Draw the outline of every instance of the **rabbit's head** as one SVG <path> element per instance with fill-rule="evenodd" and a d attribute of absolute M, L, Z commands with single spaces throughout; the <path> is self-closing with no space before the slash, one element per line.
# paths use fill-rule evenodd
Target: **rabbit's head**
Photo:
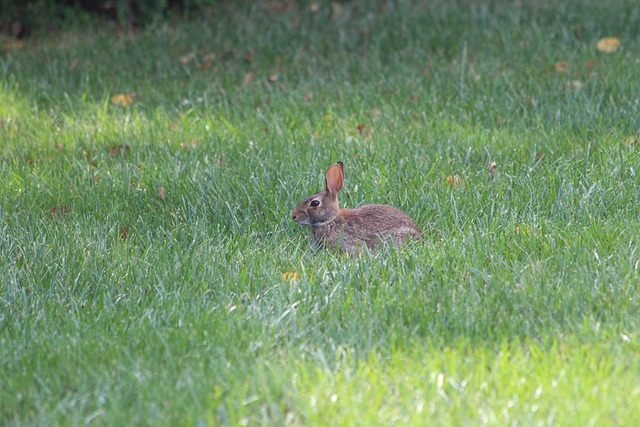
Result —
<path fill-rule="evenodd" d="M 337 194 L 342 189 L 344 181 L 344 164 L 340 161 L 329 167 L 325 175 L 326 186 L 325 190 L 321 192 L 308 197 L 299 204 L 292 212 L 292 219 L 301 225 L 321 226 L 333 221 L 340 212 Z"/>

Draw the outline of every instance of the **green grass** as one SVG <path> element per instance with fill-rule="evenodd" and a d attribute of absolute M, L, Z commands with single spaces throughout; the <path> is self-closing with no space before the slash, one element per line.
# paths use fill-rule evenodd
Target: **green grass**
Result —
<path fill-rule="evenodd" d="M 635 425 L 640 417 L 640 365 L 638 361 L 640 317 L 640 118 L 637 83 L 640 79 L 640 8 L 635 1 L 495 2 L 488 6 L 461 0 L 450 2 L 361 2 L 296 6 L 292 10 L 270 11 L 267 2 L 210 10 L 194 20 L 164 23 L 133 34 L 102 24 L 100 29 L 35 35 L 19 48 L 5 40 L 0 62 L 0 422 L 4 425 L 300 425 Z M 425 231 L 424 241 L 357 257 L 310 250 L 308 231 L 289 219 L 297 202 L 321 188 L 327 165 L 344 160 L 347 180 L 341 204 L 389 203 L 406 211 Z M 594 44 L 604 36 L 618 36 L 624 48 L 611 54 L 598 53 Z M 135 101 L 125 108 L 110 101 L 113 95 L 136 93 Z M 464 181 L 456 187 L 446 181 L 455 174 Z M 489 163 L 497 162 L 497 176 L 489 178 Z M 568 62 L 567 72 L 555 71 L 555 63 Z M 290 271 L 299 275 L 293 283 L 282 276 Z"/>

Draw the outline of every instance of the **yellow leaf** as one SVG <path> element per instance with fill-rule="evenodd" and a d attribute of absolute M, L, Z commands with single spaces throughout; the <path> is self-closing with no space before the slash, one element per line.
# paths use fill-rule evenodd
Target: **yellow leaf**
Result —
<path fill-rule="evenodd" d="M 196 54 L 196 53 L 192 51 L 180 57 L 180 62 L 184 64 L 186 64 L 190 62 L 191 60 L 195 58 Z"/>
<path fill-rule="evenodd" d="M 131 93 L 127 94 L 118 94 L 111 97 L 111 102 L 115 104 L 120 105 L 123 107 L 127 107 L 128 106 L 134 102 L 137 96 L 135 93 Z"/>
<path fill-rule="evenodd" d="M 282 274 L 282 279 L 290 282 L 297 281 L 299 278 L 299 276 L 297 272 L 286 272 Z"/>
<path fill-rule="evenodd" d="M 446 179 L 447 184 L 455 188 L 459 186 L 464 189 L 464 180 L 458 176 L 457 175 L 451 176 L 453 175 L 449 175 Z"/>
<path fill-rule="evenodd" d="M 559 73 L 566 73 L 569 69 L 569 63 L 566 61 L 562 61 L 557 63 L 554 65 L 554 70 Z"/>
<path fill-rule="evenodd" d="M 619 39 L 615 37 L 606 37 L 599 40 L 596 45 L 597 50 L 601 52 L 607 53 L 611 53 L 617 51 L 621 47 L 621 43 Z"/>

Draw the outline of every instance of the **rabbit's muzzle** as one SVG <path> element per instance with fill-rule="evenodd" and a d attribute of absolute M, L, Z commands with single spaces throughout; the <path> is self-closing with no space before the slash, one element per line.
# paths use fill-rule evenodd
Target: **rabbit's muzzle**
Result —
<path fill-rule="evenodd" d="M 299 224 L 304 225 L 308 225 L 309 223 L 308 221 L 302 213 L 294 211 L 293 210 L 291 216 L 293 220 Z"/>

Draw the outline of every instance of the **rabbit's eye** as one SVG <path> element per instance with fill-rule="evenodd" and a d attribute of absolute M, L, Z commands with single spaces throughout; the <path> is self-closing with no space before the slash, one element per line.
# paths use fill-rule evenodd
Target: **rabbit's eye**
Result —
<path fill-rule="evenodd" d="M 309 204 L 313 207 L 315 207 L 319 206 L 320 202 L 318 200 L 314 200 Z"/>

